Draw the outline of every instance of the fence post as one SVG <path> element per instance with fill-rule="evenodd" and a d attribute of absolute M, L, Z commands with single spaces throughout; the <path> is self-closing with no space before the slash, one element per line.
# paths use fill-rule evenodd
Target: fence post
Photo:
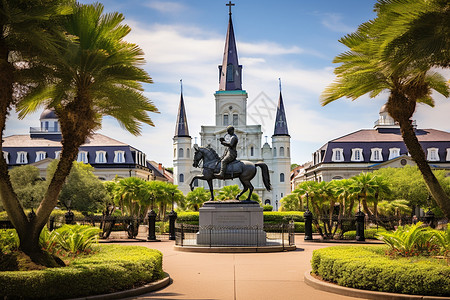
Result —
<path fill-rule="evenodd" d="M 428 210 L 425 215 L 425 219 L 427 224 L 432 228 L 435 228 L 434 220 L 435 218 L 435 214 L 430 210 Z"/>
<path fill-rule="evenodd" d="M 185 224 L 181 223 L 181 228 L 180 239 L 180 243 L 181 247 L 183 247 L 184 237 L 184 225 Z"/>
<path fill-rule="evenodd" d="M 70 210 L 66 213 L 65 214 L 65 223 L 70 225 L 74 223 L 74 213 Z"/>
<path fill-rule="evenodd" d="M 365 224 L 365 214 L 362 212 L 360 211 L 355 214 L 356 220 L 356 240 L 359 241 L 365 241 L 364 230 Z"/>
<path fill-rule="evenodd" d="M 313 239 L 312 234 L 312 216 L 313 218 L 312 212 L 307 209 L 304 214 L 305 228 L 305 233 L 304 240 L 311 240 Z"/>
<path fill-rule="evenodd" d="M 156 236 L 155 232 L 156 226 L 155 227 L 156 222 L 156 218 L 157 214 L 155 213 L 153 209 L 148 213 L 148 235 L 147 240 L 150 241 L 154 241 L 156 240 Z"/>
<path fill-rule="evenodd" d="M 169 240 L 175 240 L 175 222 L 177 217 L 177 213 L 176 212 L 172 210 L 169 214 Z"/>
<path fill-rule="evenodd" d="M 284 240 L 284 229 L 285 225 L 283 222 L 282 227 L 282 241 L 283 251 L 285 249 Z"/>

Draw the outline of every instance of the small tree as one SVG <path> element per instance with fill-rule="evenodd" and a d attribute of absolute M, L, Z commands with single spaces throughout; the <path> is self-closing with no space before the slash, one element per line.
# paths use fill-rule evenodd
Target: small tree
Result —
<path fill-rule="evenodd" d="M 10 177 L 12 186 L 19 200 L 24 208 L 28 209 L 32 208 L 36 209 L 37 208 L 45 193 L 48 183 L 41 178 L 39 170 L 37 167 L 30 165 L 23 166 L 17 167 L 12 168 L 9 172 Z"/>
<path fill-rule="evenodd" d="M 185 204 L 186 208 L 195 211 L 199 211 L 199 209 L 202 205 L 205 202 L 209 200 L 210 196 L 210 195 L 209 191 L 206 191 L 203 187 L 199 187 L 189 192 L 186 196 L 186 202 Z"/>

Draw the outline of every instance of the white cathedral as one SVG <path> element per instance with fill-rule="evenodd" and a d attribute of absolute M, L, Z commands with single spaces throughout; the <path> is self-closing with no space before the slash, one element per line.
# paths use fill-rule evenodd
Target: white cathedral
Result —
<path fill-rule="evenodd" d="M 264 187 L 260 168 L 251 183 L 264 204 L 270 204 L 276 211 L 280 206 L 280 199 L 290 193 L 290 141 L 281 91 L 280 92 L 274 127 L 274 132 L 272 136 L 272 147 L 266 142 L 262 146 L 262 134 L 261 125 L 247 125 L 247 101 L 248 95 L 246 91 L 242 89 L 242 67 L 239 63 L 231 15 L 230 11 L 222 65 L 219 65 L 219 90 L 215 92 L 215 125 L 201 126 L 200 138 L 202 146 L 210 145 L 221 156 L 225 149 L 218 139 L 225 135 L 227 126 L 233 125 L 239 140 L 237 148 L 238 152 L 237 160 L 249 160 L 255 163 L 262 161 L 269 166 L 272 191 L 267 191 Z M 194 176 L 201 174 L 201 169 L 193 167 L 193 150 L 192 139 L 189 132 L 183 97 L 181 93 L 175 133 L 173 140 L 173 150 L 174 182 L 185 195 L 190 191 L 189 184 Z M 214 180 L 214 189 L 219 191 L 223 186 L 237 184 L 242 188 L 238 179 L 232 180 Z M 206 181 L 196 181 L 193 186 L 204 186 L 208 190 Z"/>

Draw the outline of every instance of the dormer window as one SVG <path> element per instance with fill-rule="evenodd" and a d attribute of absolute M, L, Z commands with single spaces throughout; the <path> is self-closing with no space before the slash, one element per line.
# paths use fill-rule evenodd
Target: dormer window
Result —
<path fill-rule="evenodd" d="M 8 152 L 4 151 L 3 152 L 3 157 L 5 160 L 8 165 L 9 163 L 9 156 Z"/>
<path fill-rule="evenodd" d="M 17 151 L 17 158 L 16 163 L 19 164 L 26 164 L 28 163 L 27 156 L 27 152 L 23 151 L 19 151 L 18 153 Z"/>
<path fill-rule="evenodd" d="M 427 160 L 430 161 L 438 161 L 440 160 L 438 152 L 438 148 L 428 148 L 427 151 Z"/>
<path fill-rule="evenodd" d="M 37 151 L 36 153 L 36 157 L 35 162 L 41 161 L 42 160 L 46 158 L 46 152 L 42 151 Z"/>
<path fill-rule="evenodd" d="M 227 67 L 227 72 L 226 74 L 227 78 L 227 82 L 231 82 L 234 81 L 234 69 L 232 64 L 228 64 Z"/>
<path fill-rule="evenodd" d="M 125 151 L 118 150 L 113 152 L 115 153 L 114 159 L 114 163 L 124 163 L 125 161 Z"/>
<path fill-rule="evenodd" d="M 396 157 L 400 156 L 400 148 L 390 148 L 389 151 L 389 157 L 388 159 L 390 160 Z"/>
<path fill-rule="evenodd" d="M 370 161 L 383 161 L 382 153 L 382 149 L 380 148 L 372 148 L 371 150 L 371 154 Z"/>
<path fill-rule="evenodd" d="M 55 151 L 55 159 L 60 159 L 61 153 L 61 151 Z"/>
<path fill-rule="evenodd" d="M 82 162 L 86 164 L 88 163 L 88 152 L 86 151 L 79 151 L 77 160 L 78 162 Z"/>
<path fill-rule="evenodd" d="M 450 148 L 447 148 L 446 151 L 447 152 L 446 157 L 446 161 L 450 161 Z"/>
<path fill-rule="evenodd" d="M 363 150 L 360 148 L 355 148 L 353 149 L 352 150 L 352 154 L 351 161 L 362 161 L 364 160 L 363 155 Z"/>
<path fill-rule="evenodd" d="M 96 151 L 96 156 L 95 163 L 105 163 L 107 162 L 106 155 L 106 151 Z"/>
<path fill-rule="evenodd" d="M 332 161 L 335 162 L 342 162 L 344 161 L 344 157 L 343 150 L 342 148 L 333 148 L 332 151 Z"/>

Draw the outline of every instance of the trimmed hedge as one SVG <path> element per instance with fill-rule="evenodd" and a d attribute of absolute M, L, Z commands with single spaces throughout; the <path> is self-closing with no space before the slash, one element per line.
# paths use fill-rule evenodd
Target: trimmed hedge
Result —
<path fill-rule="evenodd" d="M 36 271 L 10 271 L 0 272 L 0 298 L 7 297 L 34 299 L 59 299 L 81 297 L 90 295 L 103 294 L 128 289 L 141 284 L 157 280 L 163 278 L 162 263 L 162 252 L 140 246 L 102 245 L 98 253 L 77 258 L 69 266 L 61 268 L 52 268 Z"/>
<path fill-rule="evenodd" d="M 264 219 L 264 223 L 275 224 L 284 223 L 288 223 L 292 220 L 295 222 L 304 222 L 303 212 L 297 211 L 275 212 L 271 211 L 263 211 Z M 182 223 L 198 225 L 199 219 L 199 212 L 179 212 L 177 218 L 177 223 Z"/>
<path fill-rule="evenodd" d="M 338 246 L 314 250 L 311 262 L 313 273 L 320 276 L 325 280 L 347 287 L 361 289 L 394 293 L 435 296 L 450 296 L 450 268 L 446 266 L 444 261 L 440 263 L 435 259 L 431 258 L 405 258 L 401 257 L 394 259 L 384 254 L 388 247 L 384 246 Z"/>
<path fill-rule="evenodd" d="M 273 212 L 269 212 L 265 211 L 267 212 L 263 212 L 264 216 L 264 222 L 288 223 L 292 220 L 295 222 L 304 222 L 303 213 L 304 212 L 297 211 L 293 211 Z"/>
<path fill-rule="evenodd" d="M 385 232 L 385 230 L 381 230 L 381 229 L 377 231 L 377 229 L 365 229 L 364 231 L 364 235 L 366 239 L 377 239 L 376 236 L 377 233 L 382 231 Z M 343 239 L 346 240 L 355 240 L 356 238 L 356 230 L 352 230 L 354 231 L 348 231 L 343 234 Z"/>

